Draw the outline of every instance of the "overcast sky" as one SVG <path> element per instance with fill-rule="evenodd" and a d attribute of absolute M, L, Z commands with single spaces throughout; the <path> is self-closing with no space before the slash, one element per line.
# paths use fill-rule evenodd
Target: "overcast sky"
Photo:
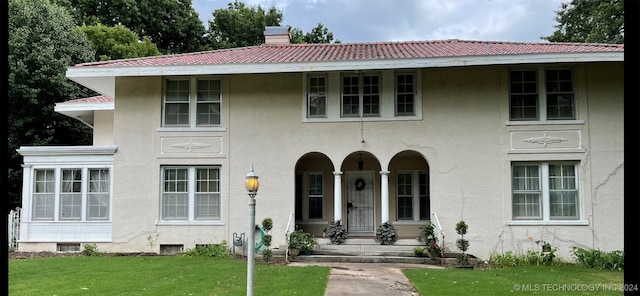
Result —
<path fill-rule="evenodd" d="M 274 5 L 284 13 L 282 24 L 301 29 L 305 34 L 321 23 L 338 39 L 344 43 L 363 42 L 460 39 L 465 40 L 535 42 L 545 42 L 539 37 L 550 35 L 554 30 L 556 12 L 560 7 L 561 3 L 569 0 L 243 0 L 249 6 L 261 5 L 265 10 Z M 199 14 L 206 27 L 212 18 L 212 12 L 217 9 L 225 9 L 232 0 L 193 0 L 193 6 Z"/>

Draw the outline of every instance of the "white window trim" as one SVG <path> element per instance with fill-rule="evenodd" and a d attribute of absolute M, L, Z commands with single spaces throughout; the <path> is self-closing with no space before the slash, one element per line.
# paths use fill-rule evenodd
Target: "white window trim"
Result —
<path fill-rule="evenodd" d="M 328 111 L 328 106 L 329 86 L 328 75 L 324 74 L 310 74 L 306 76 L 306 80 L 307 84 L 305 85 L 306 95 L 306 104 L 304 104 L 306 112 L 306 118 L 326 118 Z M 310 88 L 309 81 L 313 78 L 324 78 L 325 83 L 324 88 L 325 86 L 325 113 L 321 115 L 310 115 Z"/>
<path fill-rule="evenodd" d="M 305 123 L 328 122 L 366 122 L 389 121 L 419 121 L 423 119 L 422 102 L 422 71 L 415 69 L 397 70 L 392 69 L 388 70 L 375 71 L 380 75 L 380 116 L 350 117 L 342 117 L 342 74 L 347 72 L 338 72 L 338 71 L 322 73 L 309 72 L 301 74 L 302 89 L 300 95 L 302 106 L 300 111 L 301 118 L 301 122 Z M 415 115 L 400 115 L 396 116 L 396 96 L 395 77 L 396 73 L 414 73 L 415 84 L 414 87 L 414 109 Z M 327 84 L 326 117 L 309 117 L 307 112 L 308 108 L 308 77 L 311 75 L 326 75 L 327 79 Z"/>
<path fill-rule="evenodd" d="M 162 96 L 162 110 L 161 127 L 156 130 L 161 131 L 190 131 L 194 130 L 211 131 L 223 131 L 227 130 L 223 126 L 224 119 L 223 117 L 224 113 L 223 102 L 224 98 L 223 85 L 223 81 L 221 77 L 217 76 L 192 76 L 187 78 L 179 77 L 164 77 L 163 81 Z M 216 125 L 205 125 L 197 126 L 197 89 L 199 80 L 218 80 L 220 83 L 220 124 Z M 167 81 L 180 81 L 183 80 L 189 80 L 189 125 L 166 125 L 166 88 Z"/>
<path fill-rule="evenodd" d="M 427 172 L 423 170 L 400 170 L 396 172 L 395 188 L 396 196 L 396 218 L 394 223 L 405 224 L 410 225 L 408 224 L 423 223 L 430 220 L 420 220 L 420 173 Z M 402 220 L 398 219 L 398 178 L 397 180 L 399 174 L 411 174 L 412 186 L 412 220 Z"/>
<path fill-rule="evenodd" d="M 525 218 L 515 219 L 513 217 L 513 174 L 512 165 L 514 164 L 527 163 L 527 161 L 514 161 L 510 167 L 509 179 L 510 181 L 510 205 L 509 209 L 510 213 L 510 219 L 506 224 L 516 226 L 521 225 L 525 226 L 530 225 L 589 225 L 589 221 L 583 218 L 584 217 L 583 200 L 583 194 L 580 181 L 582 175 L 580 169 L 580 165 L 578 161 L 545 161 L 529 162 L 532 164 L 536 164 L 540 172 L 540 177 L 542 212 L 542 218 L 533 218 L 529 219 Z M 578 204 L 577 206 L 578 214 L 576 218 L 559 219 L 551 219 L 550 214 L 550 198 L 549 171 L 548 169 L 549 165 L 554 163 L 572 163 L 576 174 L 576 186 L 578 193 Z"/>
<path fill-rule="evenodd" d="M 297 173 L 301 174 L 302 184 L 302 199 L 301 197 L 302 205 L 302 211 L 301 216 L 302 220 L 296 220 L 296 223 L 303 224 L 324 224 L 327 222 L 326 217 L 327 213 L 327 209 L 325 205 L 326 197 L 326 190 L 327 186 L 324 172 L 320 171 L 302 171 Z M 323 213 L 321 218 L 309 219 L 309 176 L 312 174 L 319 174 L 322 176 L 323 188 L 322 204 L 323 208 L 322 211 Z"/>
<path fill-rule="evenodd" d="M 159 214 L 159 218 L 156 222 L 156 225 L 226 225 L 222 219 L 223 214 L 222 212 L 223 206 L 222 191 L 221 193 L 222 180 L 220 180 L 219 195 L 219 208 L 220 218 L 218 219 L 195 218 L 195 200 L 196 180 L 197 176 L 196 169 L 211 168 L 218 169 L 219 173 L 219 178 L 222 178 L 221 173 L 221 167 L 216 165 L 196 165 L 192 166 L 172 165 L 162 165 L 160 171 L 160 183 Z M 187 203 L 188 201 L 187 215 L 187 219 L 167 219 L 163 218 L 164 185 L 165 179 L 165 170 L 166 168 L 187 169 L 187 180 L 188 194 Z"/>
<path fill-rule="evenodd" d="M 507 78 L 507 94 L 508 98 L 507 102 L 508 106 L 507 120 L 504 124 L 508 126 L 527 125 L 559 125 L 580 124 L 584 124 L 585 120 L 580 120 L 579 112 L 578 93 L 576 71 L 575 67 L 567 66 L 555 66 L 545 65 L 547 66 L 527 67 L 520 68 L 518 67 L 508 69 Z M 539 120 L 511 120 L 510 116 L 511 110 L 511 95 L 509 75 L 510 71 L 525 71 L 528 70 L 532 70 L 536 72 L 538 99 L 538 106 Z M 571 70 L 572 80 L 572 86 L 574 97 L 574 105 L 575 119 L 551 120 L 547 120 L 547 108 L 546 97 L 547 93 L 546 88 L 546 70 L 561 70 L 566 69 Z"/>
<path fill-rule="evenodd" d="M 24 203 L 23 211 L 27 210 L 27 214 L 23 212 L 23 216 L 26 222 L 45 223 L 94 223 L 111 222 L 113 210 L 113 165 L 92 165 L 80 164 L 78 165 L 60 165 L 56 166 L 46 165 L 34 165 L 27 168 L 30 172 L 28 188 L 29 195 L 28 200 Z M 89 169 L 107 169 L 109 172 L 109 211 L 107 219 L 87 219 L 88 183 Z M 81 186 L 81 190 L 82 202 L 80 219 L 60 219 L 61 178 L 63 169 L 80 169 L 82 173 Z M 53 219 L 49 219 L 33 218 L 33 198 L 35 191 L 35 170 L 54 170 L 54 200 Z"/>

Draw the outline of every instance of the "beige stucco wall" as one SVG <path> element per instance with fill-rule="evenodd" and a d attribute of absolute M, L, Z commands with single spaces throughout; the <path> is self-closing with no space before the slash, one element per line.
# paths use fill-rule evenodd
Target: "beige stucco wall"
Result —
<path fill-rule="evenodd" d="M 113 132 L 114 126 L 114 110 L 98 110 L 94 112 L 93 142 L 93 146 L 103 146 L 112 145 L 114 140 L 114 136 Z"/>
<path fill-rule="evenodd" d="M 105 251 L 159 251 L 159 244 L 184 244 L 186 249 L 200 243 L 231 242 L 233 232 L 242 233 L 248 230 L 247 196 L 242 183 L 252 163 L 262 182 L 256 199 L 256 224 L 267 216 L 274 220 L 273 237 L 275 246 L 282 245 L 290 215 L 294 210 L 295 165 L 308 152 L 321 152 L 330 159 L 335 171 L 354 169 L 343 162 L 352 152 L 365 151 L 373 155 L 382 170 L 387 170 L 392 158 L 401 151 L 410 150 L 422 155 L 429 165 L 431 190 L 431 210 L 437 214 L 446 234 L 445 244 L 455 250 L 455 224 L 463 218 L 469 226 L 470 253 L 486 259 L 491 252 L 527 250 L 531 244 L 527 236 L 546 240 L 559 249 L 559 255 L 570 257 L 571 246 L 591 247 L 606 250 L 623 249 L 623 120 L 622 65 L 591 64 L 575 66 L 579 122 L 559 125 L 508 125 L 508 93 L 507 66 L 422 69 L 422 120 L 410 121 L 350 122 L 302 122 L 303 98 L 303 75 L 299 73 L 279 74 L 234 75 L 223 77 L 223 129 L 218 131 L 161 130 L 162 104 L 162 77 L 120 78 L 116 79 L 116 110 L 114 114 L 114 140 L 118 146 L 114 168 L 113 217 L 113 244 L 104 246 Z M 510 162 L 520 160 L 575 160 L 581 163 L 581 209 L 586 225 L 509 225 L 511 215 Z M 220 165 L 222 182 L 222 217 L 220 225 L 165 225 L 158 223 L 160 203 L 160 166 L 169 164 L 192 165 Z M 568 136 L 567 147 L 540 147 L 516 140 L 544 134 Z M 325 172 L 325 223 L 333 219 L 333 175 Z M 194 152 L 172 150 L 169 144 L 191 141 L 211 144 L 215 149 Z M 417 225 L 398 225 L 405 236 L 417 233 Z M 376 222 L 380 222 L 380 191 L 376 190 Z M 309 224 L 315 233 L 328 224 Z M 395 205 L 390 201 L 390 218 L 395 219 Z M 376 184 L 380 175 L 375 171 Z"/>

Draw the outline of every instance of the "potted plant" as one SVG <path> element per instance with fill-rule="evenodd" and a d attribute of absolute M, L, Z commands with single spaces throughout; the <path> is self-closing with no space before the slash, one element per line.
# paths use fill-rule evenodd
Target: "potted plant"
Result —
<path fill-rule="evenodd" d="M 422 257 L 425 249 L 422 247 L 416 247 L 413 249 L 413 253 L 415 257 Z"/>
<path fill-rule="evenodd" d="M 289 236 L 289 252 L 291 256 L 295 258 L 294 253 L 298 252 L 303 254 L 308 253 L 313 250 L 317 243 L 317 241 L 315 237 L 309 233 L 302 230 L 298 230 L 293 232 Z"/>
<path fill-rule="evenodd" d="M 473 266 L 469 263 L 467 251 L 469 246 L 469 241 L 463 238 L 466 233 L 468 229 L 468 225 L 462 220 L 456 224 L 456 232 L 461 236 L 456 242 L 456 246 L 463 252 L 458 258 L 458 267 L 463 268 L 473 268 Z"/>
<path fill-rule="evenodd" d="M 442 257 L 442 250 L 439 244 L 439 240 L 435 233 L 435 226 L 430 222 L 420 227 L 421 233 L 419 240 L 425 244 L 425 248 L 429 257 L 433 259 L 440 258 Z"/>
<path fill-rule="evenodd" d="M 348 234 L 346 229 L 341 225 L 341 221 L 339 220 L 335 220 L 337 221 L 332 222 L 329 228 L 324 231 L 325 235 L 329 236 L 330 240 L 332 244 L 342 244 L 346 239 Z"/>
<path fill-rule="evenodd" d="M 397 231 L 394 226 L 390 223 L 388 222 L 384 222 L 383 224 L 379 226 L 376 232 L 376 241 L 382 245 L 391 245 L 395 243 L 398 239 L 398 235 Z"/>

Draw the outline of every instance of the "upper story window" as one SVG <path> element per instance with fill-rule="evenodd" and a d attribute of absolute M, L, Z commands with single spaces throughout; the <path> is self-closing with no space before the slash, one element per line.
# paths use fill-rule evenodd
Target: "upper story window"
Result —
<path fill-rule="evenodd" d="M 163 119 L 163 126 L 168 127 L 202 127 L 219 126 L 221 123 L 221 82 L 219 79 L 207 78 L 173 78 L 165 80 Z"/>
<path fill-rule="evenodd" d="M 376 74 L 345 74 L 342 78 L 342 117 L 371 117 L 380 116 L 380 98 L 381 94 L 380 87 L 381 83 L 380 75 Z"/>
<path fill-rule="evenodd" d="M 103 168 L 49 168 L 47 169 L 34 169 L 34 185 L 32 201 L 32 220 L 69 221 L 109 220 L 110 198 L 110 178 L 109 169 Z"/>
<path fill-rule="evenodd" d="M 541 162 L 512 163 L 512 189 L 513 199 L 512 204 L 513 218 L 520 220 L 574 220 L 579 218 L 578 167 L 577 162 Z"/>
<path fill-rule="evenodd" d="M 163 178 L 163 185 L 161 203 L 161 215 L 163 220 L 220 220 L 220 181 L 219 168 L 215 167 L 175 167 L 171 166 L 162 168 Z"/>
<path fill-rule="evenodd" d="M 415 78 L 413 73 L 397 73 L 395 81 L 395 96 L 396 116 L 410 116 L 415 115 L 415 84 L 414 80 Z"/>
<path fill-rule="evenodd" d="M 327 80 L 326 76 L 310 76 L 308 80 L 308 109 L 307 113 L 308 117 L 326 117 L 327 97 Z"/>
<path fill-rule="evenodd" d="M 307 73 L 303 74 L 302 117 L 302 122 L 338 122 L 367 121 L 422 120 L 421 71 L 409 69 L 397 70 L 389 69 L 385 70 L 356 72 L 344 72 L 334 71 L 318 73 Z"/>
<path fill-rule="evenodd" d="M 510 70 L 509 74 L 510 96 L 510 120 L 518 121 L 572 120 L 576 119 L 576 108 L 574 90 L 572 69 L 546 69 L 540 72 L 535 69 L 524 69 Z"/>

